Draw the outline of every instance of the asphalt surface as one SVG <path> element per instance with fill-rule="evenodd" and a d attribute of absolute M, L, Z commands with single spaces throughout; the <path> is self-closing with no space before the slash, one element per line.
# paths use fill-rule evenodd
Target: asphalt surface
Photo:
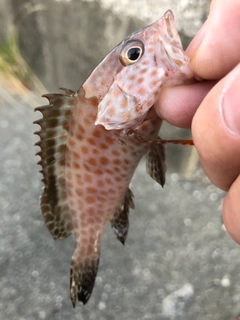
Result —
<path fill-rule="evenodd" d="M 34 145 L 36 139 L 33 134 L 39 127 L 31 123 L 41 115 L 33 113 L 33 108 L 41 100 L 5 82 L 0 84 L 0 212 L 1 216 L 0 233 L 0 320 L 11 319 L 15 320 L 56 319 L 106 320 L 141 319 L 185 320 L 189 319 L 210 320 L 232 320 L 240 311 L 240 247 L 232 241 L 222 226 L 221 215 L 221 203 L 224 193 L 211 185 L 200 169 L 190 180 L 180 179 L 177 173 L 168 174 L 164 190 L 146 175 L 144 162 L 141 163 L 130 187 L 135 195 L 135 210 L 131 212 L 129 233 L 125 246 L 118 242 L 108 224 L 103 237 L 101 259 L 95 286 L 91 299 L 86 306 L 79 305 L 73 310 L 69 297 L 69 268 L 74 242 L 72 238 L 55 242 L 43 224 L 39 207 L 39 198 L 42 186 Z"/>

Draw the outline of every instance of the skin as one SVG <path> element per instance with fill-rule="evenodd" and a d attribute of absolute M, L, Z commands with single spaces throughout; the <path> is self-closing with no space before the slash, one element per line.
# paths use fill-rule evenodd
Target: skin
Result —
<path fill-rule="evenodd" d="M 175 126 L 192 129 L 193 138 L 203 169 L 213 184 L 227 192 L 223 204 L 223 217 L 225 225 L 231 237 L 240 244 L 240 150 L 240 31 L 240 0 L 223 1 L 219 0 L 212 0 L 208 19 L 199 31 L 187 49 L 192 69 L 195 75 L 204 81 L 190 85 L 184 85 L 173 88 L 164 88 L 156 106 L 156 110 L 159 116 Z"/>

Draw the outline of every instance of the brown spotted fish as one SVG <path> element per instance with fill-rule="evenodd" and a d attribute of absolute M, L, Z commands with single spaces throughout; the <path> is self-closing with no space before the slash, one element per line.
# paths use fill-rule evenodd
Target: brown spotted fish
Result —
<path fill-rule="evenodd" d="M 181 42 L 174 23 L 173 12 L 167 11 L 164 16 L 154 23 L 134 33 L 115 47 L 97 67 L 77 92 L 64 89 L 64 94 L 48 94 L 44 95 L 49 101 L 49 105 L 36 108 L 44 117 L 37 122 L 42 129 L 36 133 L 41 137 L 37 144 L 42 149 L 38 154 L 41 160 L 44 187 L 41 199 L 41 209 L 45 224 L 55 239 L 63 239 L 73 233 L 76 240 L 75 247 L 72 257 L 70 276 L 70 296 L 74 307 L 77 299 L 85 305 L 92 292 L 98 268 L 100 253 L 100 244 L 105 225 L 109 221 L 118 239 L 124 244 L 127 236 L 129 208 L 134 208 L 133 197 L 129 184 L 136 168 L 143 155 L 146 155 L 147 171 L 154 180 L 163 185 L 165 181 L 165 165 L 163 144 L 154 142 L 159 141 L 158 134 L 162 121 L 156 114 L 153 106 L 159 95 L 161 86 L 172 86 L 186 82 L 193 76 L 188 64 L 189 60 L 183 51 Z"/>

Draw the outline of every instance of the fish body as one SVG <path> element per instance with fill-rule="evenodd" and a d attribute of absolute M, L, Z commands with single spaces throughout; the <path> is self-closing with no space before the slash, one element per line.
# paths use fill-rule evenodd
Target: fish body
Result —
<path fill-rule="evenodd" d="M 139 162 L 143 156 L 147 155 L 147 171 L 159 184 L 164 185 L 166 172 L 163 144 L 149 143 L 148 139 L 159 139 L 158 134 L 162 121 L 157 117 L 153 106 L 159 96 L 161 85 L 175 85 L 188 81 L 192 76 L 187 57 L 182 48 L 181 42 L 174 24 L 172 11 L 167 11 L 163 17 L 151 25 L 133 34 L 112 50 L 93 72 L 77 92 L 65 90 L 63 94 L 48 94 L 44 96 L 49 100 L 49 105 L 37 108 L 43 114 L 43 118 L 35 122 L 42 127 L 37 133 L 40 137 L 39 144 L 44 186 L 41 202 L 41 209 L 45 223 L 55 239 L 65 238 L 73 233 L 76 241 L 71 263 L 70 282 L 70 295 L 74 307 L 77 299 L 85 304 L 91 295 L 99 263 L 101 238 L 105 225 L 109 220 L 118 239 L 124 244 L 128 230 L 128 216 L 130 208 L 134 208 L 133 197 L 129 184 Z M 139 139 L 142 135 L 145 139 Z"/>

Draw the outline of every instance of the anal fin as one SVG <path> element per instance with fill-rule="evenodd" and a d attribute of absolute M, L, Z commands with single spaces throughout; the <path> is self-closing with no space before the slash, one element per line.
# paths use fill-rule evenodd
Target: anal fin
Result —
<path fill-rule="evenodd" d="M 162 139 L 158 138 L 156 143 L 151 143 L 150 148 L 148 152 L 146 157 L 147 157 L 146 165 L 147 173 L 157 182 L 162 186 L 164 186 L 166 169 L 165 156 L 164 146 L 165 145 L 161 144 L 161 140 Z"/>
<path fill-rule="evenodd" d="M 119 241 L 123 244 L 124 244 L 127 236 L 129 224 L 129 220 L 128 218 L 129 212 L 129 208 L 135 209 L 134 208 L 133 195 L 132 191 L 128 188 L 124 198 L 123 201 L 122 205 L 116 210 L 112 219 L 111 220 L 111 225 Z"/>
<path fill-rule="evenodd" d="M 60 239 L 65 238 L 72 233 L 72 225 L 70 213 L 67 201 L 66 185 L 65 180 L 65 164 L 66 142 L 68 131 L 69 120 L 71 115 L 75 97 L 75 93 L 72 91 L 64 89 L 65 93 L 63 94 L 47 94 L 43 96 L 47 98 L 49 102 L 49 105 L 39 107 L 34 110 L 39 111 L 44 115 L 41 119 L 34 122 L 41 127 L 40 131 L 35 132 L 41 139 L 35 144 L 40 147 L 41 151 L 37 153 L 42 159 L 38 162 L 42 167 L 43 180 L 44 186 L 41 201 L 41 209 L 44 221 L 47 227 L 55 239 Z"/>

